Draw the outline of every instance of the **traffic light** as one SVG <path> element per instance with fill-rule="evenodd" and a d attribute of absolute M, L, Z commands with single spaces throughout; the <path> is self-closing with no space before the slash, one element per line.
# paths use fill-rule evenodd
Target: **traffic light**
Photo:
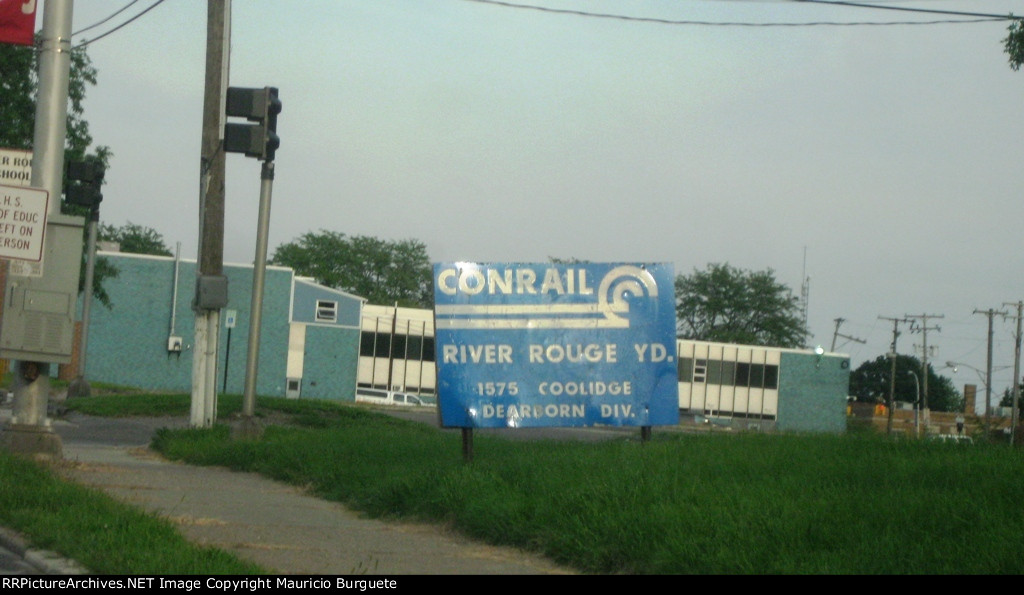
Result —
<path fill-rule="evenodd" d="M 105 173 L 105 168 L 101 163 L 94 161 L 69 161 L 66 165 L 66 175 L 67 183 L 64 191 L 66 203 L 89 208 L 96 208 L 102 200 L 101 188 Z"/>
<path fill-rule="evenodd" d="M 243 117 L 255 124 L 226 123 L 224 134 L 224 151 L 229 152 L 236 152 L 265 161 L 273 161 L 276 149 L 280 146 L 280 140 L 276 133 L 277 117 L 283 107 L 278 96 L 278 89 L 274 87 L 250 88 L 231 87 L 227 89 L 226 102 L 226 115 L 230 117 Z"/>

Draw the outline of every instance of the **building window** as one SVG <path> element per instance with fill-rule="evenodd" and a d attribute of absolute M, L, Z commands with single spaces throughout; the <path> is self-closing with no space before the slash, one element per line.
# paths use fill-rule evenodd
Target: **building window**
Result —
<path fill-rule="evenodd" d="M 722 384 L 726 386 L 735 386 L 736 362 L 732 361 L 722 361 Z"/>
<path fill-rule="evenodd" d="M 717 360 L 710 360 L 707 364 L 707 384 L 714 385 L 719 385 L 723 384 L 723 378 L 722 374 L 723 370 L 722 362 Z"/>
<path fill-rule="evenodd" d="M 696 383 L 705 383 L 707 374 L 707 359 L 696 359 L 694 363 L 693 382 Z"/>
<path fill-rule="evenodd" d="M 318 322 L 336 322 L 337 320 L 338 301 L 317 300 L 316 307 L 315 320 Z"/>
<path fill-rule="evenodd" d="M 778 388 L 778 377 L 779 371 L 778 366 L 769 364 L 765 366 L 764 388 L 768 389 L 777 390 Z"/>
<path fill-rule="evenodd" d="M 752 388 L 764 388 L 764 370 L 765 366 L 762 364 L 751 364 L 750 369 L 749 386 Z"/>
<path fill-rule="evenodd" d="M 739 387 L 750 387 L 750 380 L 751 364 L 742 362 L 737 362 L 735 381 L 735 385 Z"/>
<path fill-rule="evenodd" d="M 688 383 L 692 382 L 693 368 L 693 358 L 678 358 L 678 381 Z"/>

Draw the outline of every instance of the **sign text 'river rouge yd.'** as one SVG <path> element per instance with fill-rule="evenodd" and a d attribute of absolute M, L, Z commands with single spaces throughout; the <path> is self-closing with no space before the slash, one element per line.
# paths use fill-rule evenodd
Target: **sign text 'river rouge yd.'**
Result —
<path fill-rule="evenodd" d="M 504 264 L 456 262 L 434 264 L 435 332 L 439 406 L 443 427 L 520 427 L 604 425 L 627 426 L 677 425 L 678 421 L 678 391 L 675 349 L 674 273 L 671 265 L 606 263 L 547 264 Z"/>

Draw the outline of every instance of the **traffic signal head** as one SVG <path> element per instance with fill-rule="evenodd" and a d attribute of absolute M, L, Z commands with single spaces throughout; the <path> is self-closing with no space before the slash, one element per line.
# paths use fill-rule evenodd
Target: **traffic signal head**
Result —
<path fill-rule="evenodd" d="M 250 88 L 231 87 L 227 89 L 225 114 L 230 117 L 242 117 L 253 124 L 226 123 L 224 134 L 224 149 L 228 152 L 237 152 L 266 161 L 272 161 L 280 144 L 280 140 L 276 133 L 277 117 L 283 107 L 278 95 L 278 89 L 274 87 Z"/>
<path fill-rule="evenodd" d="M 69 161 L 66 165 L 66 174 L 67 184 L 64 190 L 66 201 L 70 204 L 91 208 L 97 207 L 102 200 L 101 188 L 105 173 L 105 169 L 102 164 L 94 161 Z"/>

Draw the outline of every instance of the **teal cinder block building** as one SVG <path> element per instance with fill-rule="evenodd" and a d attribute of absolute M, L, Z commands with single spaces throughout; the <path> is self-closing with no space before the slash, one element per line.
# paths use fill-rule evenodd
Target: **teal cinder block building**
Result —
<path fill-rule="evenodd" d="M 690 416 L 695 420 L 746 430 L 842 433 L 846 430 L 846 408 L 849 389 L 850 361 L 848 355 L 804 350 L 680 340 L 677 345 L 679 384 L 679 405 L 681 416 Z"/>
<path fill-rule="evenodd" d="M 110 252 L 98 252 L 119 270 L 118 276 L 103 281 L 111 302 L 110 309 L 94 300 L 90 310 L 85 375 L 88 380 L 159 390 L 187 392 L 191 391 L 195 319 L 192 309 L 198 267 L 194 260 Z M 360 337 L 361 298 L 296 276 L 291 268 L 267 266 L 265 276 L 256 389 L 257 395 L 352 400 L 355 393 Z M 228 304 L 221 312 L 217 386 L 218 393 L 241 394 L 244 389 L 252 295 L 253 265 L 223 265 L 228 282 Z"/>

